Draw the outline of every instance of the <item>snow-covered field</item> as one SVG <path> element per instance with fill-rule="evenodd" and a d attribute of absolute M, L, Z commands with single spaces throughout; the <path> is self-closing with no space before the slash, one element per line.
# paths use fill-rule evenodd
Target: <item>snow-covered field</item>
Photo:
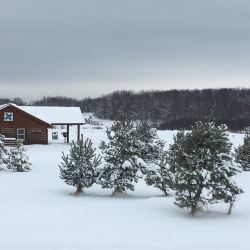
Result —
<path fill-rule="evenodd" d="M 152 187 L 147 187 L 143 181 L 137 184 L 135 192 L 129 192 L 127 196 L 121 197 L 111 197 L 111 190 L 104 190 L 98 186 L 94 186 L 78 197 L 73 196 L 74 188 L 67 185 L 58 177 L 62 151 L 67 152 L 70 146 L 62 143 L 63 139 L 60 135 L 59 142 L 48 145 L 34 145 L 26 146 L 28 154 L 33 164 L 33 171 L 25 173 L 0 172 L 0 250 L 79 250 L 83 249 L 94 250 L 177 250 L 181 249 L 190 250 L 249 250 L 250 214 L 250 173 L 244 173 L 238 176 L 238 182 L 246 192 L 240 196 L 231 216 L 226 215 L 227 206 L 220 204 L 209 208 L 195 217 L 190 216 L 187 210 L 183 210 L 173 205 L 174 197 L 167 198 L 162 196 L 160 191 Z M 104 130 L 87 126 L 82 132 L 85 138 L 90 137 L 96 146 L 105 138 Z M 173 132 L 169 131 L 160 131 L 159 136 L 171 144 Z M 243 141 L 243 135 L 229 134 L 235 147 Z M 75 131 L 70 131 L 73 139 Z"/>

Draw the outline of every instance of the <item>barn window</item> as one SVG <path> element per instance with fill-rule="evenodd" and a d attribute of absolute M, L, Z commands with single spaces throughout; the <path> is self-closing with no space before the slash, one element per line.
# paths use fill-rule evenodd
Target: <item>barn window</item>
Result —
<path fill-rule="evenodd" d="M 25 129 L 24 128 L 20 128 L 18 129 L 17 130 L 17 139 L 24 140 L 25 140 Z"/>
<path fill-rule="evenodd" d="M 58 140 L 58 132 L 52 132 L 52 139 L 54 140 Z"/>

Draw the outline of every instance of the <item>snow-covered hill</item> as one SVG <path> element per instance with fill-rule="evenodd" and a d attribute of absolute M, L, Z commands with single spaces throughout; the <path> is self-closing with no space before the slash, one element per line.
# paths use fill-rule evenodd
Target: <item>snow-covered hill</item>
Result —
<path fill-rule="evenodd" d="M 92 187 L 79 197 L 72 195 L 74 188 L 68 186 L 58 177 L 59 171 L 58 166 L 61 160 L 61 153 L 69 151 L 69 145 L 64 144 L 60 141 L 49 145 L 34 145 L 26 146 L 34 169 L 27 173 L 0 172 L 0 250 L 7 250 L 107 250 L 177 250 L 181 249 L 190 250 L 212 249 L 217 250 L 249 250 L 250 212 L 250 173 L 244 173 L 238 176 L 238 182 L 246 192 L 240 196 L 231 216 L 226 215 L 227 206 L 220 204 L 209 208 L 195 217 L 190 217 L 187 210 L 181 210 L 173 204 L 174 197 L 164 198 L 159 190 L 146 186 L 143 180 L 137 184 L 135 192 L 129 192 L 126 197 L 111 197 L 111 190 L 104 190 L 97 186 Z M 105 137 L 105 130 L 88 125 L 81 131 L 84 137 L 91 137 L 96 147 Z M 174 132 L 168 131 L 160 131 L 159 136 L 170 144 Z M 244 135 L 230 134 L 231 139 L 235 146 L 242 142 Z M 71 130 L 72 136 L 74 136 L 74 130 Z"/>

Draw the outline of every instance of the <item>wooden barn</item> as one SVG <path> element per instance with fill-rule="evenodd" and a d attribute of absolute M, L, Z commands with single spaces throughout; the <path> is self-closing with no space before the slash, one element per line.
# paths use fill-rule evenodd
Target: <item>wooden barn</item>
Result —
<path fill-rule="evenodd" d="M 24 144 L 48 144 L 48 129 L 52 128 L 56 125 L 65 125 L 67 129 L 66 138 L 67 143 L 69 143 L 69 126 L 77 126 L 77 140 L 81 139 L 80 138 L 80 126 L 84 124 L 81 112 L 79 107 L 48 107 L 26 106 L 18 106 L 14 104 L 6 104 L 0 106 L 0 134 L 5 136 L 5 139 L 7 143 L 13 140 L 19 139 L 23 140 Z"/>

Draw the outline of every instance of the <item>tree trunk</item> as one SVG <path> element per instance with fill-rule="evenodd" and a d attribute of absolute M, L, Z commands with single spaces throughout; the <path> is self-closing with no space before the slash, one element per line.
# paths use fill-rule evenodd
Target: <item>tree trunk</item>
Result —
<path fill-rule="evenodd" d="M 194 216 L 197 212 L 198 211 L 197 202 L 199 200 L 203 189 L 202 181 L 199 186 L 199 188 L 195 196 L 195 200 L 196 202 L 194 203 L 192 203 L 191 208 L 191 215 Z"/>
<path fill-rule="evenodd" d="M 83 192 L 83 185 L 79 184 L 77 187 L 76 192 L 75 190 L 75 195 L 78 195 Z"/>
<path fill-rule="evenodd" d="M 229 208 L 227 214 L 227 215 L 231 215 L 233 206 L 234 205 L 234 201 L 233 201 L 231 202 L 230 203 Z"/>
<path fill-rule="evenodd" d="M 165 196 L 168 196 L 169 195 L 167 191 L 166 190 L 165 186 L 163 184 L 162 186 L 162 190 Z"/>
<path fill-rule="evenodd" d="M 118 193 L 122 194 L 123 193 L 124 193 L 123 189 L 121 187 L 117 186 L 114 191 L 113 190 L 112 196 Z"/>
<path fill-rule="evenodd" d="M 23 172 L 23 170 L 22 166 L 18 164 L 17 167 L 17 172 Z"/>
<path fill-rule="evenodd" d="M 194 204 L 192 204 L 191 209 L 191 215 L 194 216 L 196 214 L 197 210 L 197 206 Z"/>

